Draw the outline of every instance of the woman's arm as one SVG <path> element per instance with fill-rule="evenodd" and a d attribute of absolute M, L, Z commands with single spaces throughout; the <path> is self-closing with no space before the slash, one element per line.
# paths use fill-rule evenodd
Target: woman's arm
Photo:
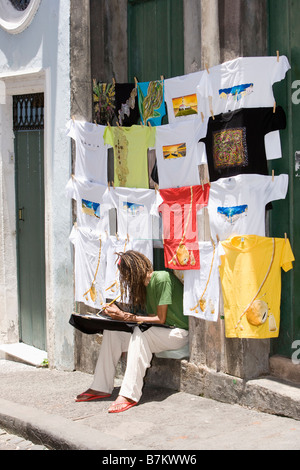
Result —
<path fill-rule="evenodd" d="M 113 304 L 108 306 L 104 309 L 104 313 L 108 315 L 113 319 L 124 321 L 133 321 L 139 323 L 149 323 L 164 324 L 166 320 L 168 305 L 161 305 L 157 307 L 157 314 L 152 316 L 148 316 L 136 315 L 122 311 L 120 308 Z"/>

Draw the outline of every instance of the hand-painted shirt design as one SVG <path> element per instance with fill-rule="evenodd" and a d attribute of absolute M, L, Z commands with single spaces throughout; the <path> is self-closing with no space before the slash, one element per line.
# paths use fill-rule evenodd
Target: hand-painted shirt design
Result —
<path fill-rule="evenodd" d="M 243 215 L 247 215 L 248 209 L 248 205 L 239 205 L 241 206 L 225 207 L 218 207 L 217 209 L 217 213 L 223 216 L 224 216 L 225 220 L 232 224 L 239 218 Z"/>
<path fill-rule="evenodd" d="M 93 216 L 100 219 L 101 218 L 100 209 L 100 205 L 99 203 L 95 203 L 84 199 L 82 199 L 82 211 L 86 214 Z"/>
<path fill-rule="evenodd" d="M 244 127 L 238 128 L 221 130 L 213 132 L 213 160 L 215 169 L 220 169 L 234 167 L 246 167 L 248 164 L 248 155 L 246 139 L 246 128 Z"/>
<path fill-rule="evenodd" d="M 219 91 L 219 95 L 221 99 L 225 99 L 229 101 L 239 101 L 244 97 L 252 93 L 253 91 L 253 83 L 248 83 L 250 84 L 245 84 L 231 87 L 231 88 L 220 89 Z"/>

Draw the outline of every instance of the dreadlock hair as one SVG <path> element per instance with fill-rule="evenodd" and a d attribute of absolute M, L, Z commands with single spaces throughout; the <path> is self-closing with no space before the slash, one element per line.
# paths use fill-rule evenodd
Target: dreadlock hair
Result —
<path fill-rule="evenodd" d="M 116 253 L 119 258 L 117 262 L 119 270 L 120 287 L 123 301 L 127 295 L 127 302 L 129 302 L 130 307 L 134 309 L 139 308 L 144 308 L 146 303 L 146 289 L 145 282 L 147 274 L 148 273 L 153 271 L 153 266 L 149 259 L 141 253 L 133 250 L 129 250 L 124 253 Z"/>

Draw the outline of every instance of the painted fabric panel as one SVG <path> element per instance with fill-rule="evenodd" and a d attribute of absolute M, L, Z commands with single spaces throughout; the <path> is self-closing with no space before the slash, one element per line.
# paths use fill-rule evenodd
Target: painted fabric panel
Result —
<path fill-rule="evenodd" d="M 285 198 L 287 193 L 289 180 L 288 175 L 283 174 L 275 177 L 273 182 L 272 176 L 256 175 L 257 174 L 247 175 L 242 174 L 229 178 L 223 178 L 211 183 L 210 193 L 208 207 L 211 235 L 214 240 L 224 240 L 234 235 L 252 234 L 261 236 L 265 236 L 265 208 L 268 203 L 277 200 Z"/>
<path fill-rule="evenodd" d="M 208 119 L 203 120 L 199 119 L 192 121 L 175 123 L 157 127 L 156 132 L 156 144 L 155 142 L 159 187 L 163 189 L 181 187 L 192 185 L 200 185 L 200 180 L 198 166 L 200 163 L 199 157 L 198 140 L 206 136 L 207 131 Z"/>
<path fill-rule="evenodd" d="M 75 258 L 74 262 L 75 268 L 75 301 L 81 302 L 93 308 L 101 309 L 102 305 L 106 302 L 105 283 L 106 257 L 106 245 L 107 239 L 106 235 L 100 235 L 92 231 L 82 228 L 72 228 L 70 236 L 70 240 L 73 244 L 75 249 Z"/>
<path fill-rule="evenodd" d="M 173 188 L 160 190 L 160 194 L 164 202 L 158 207 L 162 215 L 163 227 L 164 260 L 166 268 L 178 270 L 200 269 L 200 261 L 198 240 L 197 211 L 206 206 L 208 202 L 209 194 L 209 184 L 202 186 L 194 186 L 179 188 Z"/>
<path fill-rule="evenodd" d="M 221 114 L 209 119 L 207 134 L 205 138 L 199 140 L 205 144 L 210 181 L 214 181 L 220 178 L 233 176 L 242 173 L 268 175 L 268 168 L 265 149 L 265 135 L 275 130 L 285 129 L 286 125 L 286 116 L 282 107 L 278 106 L 274 114 L 273 108 L 264 108 L 242 109 L 227 113 Z"/>
<path fill-rule="evenodd" d="M 146 125 L 149 123 L 153 126 L 158 126 L 162 124 L 162 119 L 166 113 L 165 103 L 164 98 L 164 80 L 158 80 L 156 81 L 142 82 L 138 82 L 137 86 L 138 92 L 138 100 L 140 115 L 142 123 Z"/>
<path fill-rule="evenodd" d="M 114 185 L 119 187 L 140 188 L 149 189 L 149 183 L 147 153 L 148 148 L 153 148 L 155 144 L 155 135 L 156 129 L 153 128 L 134 125 L 130 127 L 106 127 L 104 134 L 104 142 L 112 146 L 114 150 Z"/>
<path fill-rule="evenodd" d="M 103 136 L 105 130 L 105 126 L 93 124 L 88 122 L 77 121 L 70 120 L 67 124 L 67 135 L 75 141 L 76 150 L 75 169 L 74 173 L 76 177 L 93 182 L 107 185 L 107 154 L 108 146 L 104 144 Z"/>
<path fill-rule="evenodd" d="M 281 270 L 288 271 L 293 268 L 294 257 L 289 240 L 274 238 L 261 237 L 254 235 L 245 235 L 230 238 L 220 243 L 221 264 L 219 269 L 224 303 L 225 329 L 225 337 L 254 338 L 271 338 L 278 337 L 280 329 L 281 277 Z"/>
<path fill-rule="evenodd" d="M 194 316 L 208 321 L 217 322 L 219 315 L 219 261 L 220 263 L 217 244 L 213 242 L 199 242 L 200 264 L 200 270 L 195 270 L 185 271 L 184 276 L 184 314 L 187 316 Z"/>

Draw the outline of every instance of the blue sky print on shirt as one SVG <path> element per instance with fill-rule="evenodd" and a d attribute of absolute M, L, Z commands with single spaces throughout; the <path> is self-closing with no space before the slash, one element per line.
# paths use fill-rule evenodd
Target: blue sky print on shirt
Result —
<path fill-rule="evenodd" d="M 230 223 L 232 224 L 239 218 L 243 215 L 247 215 L 248 209 L 248 205 L 239 205 L 241 206 L 225 207 L 218 207 L 217 212 L 222 216 Z"/>
<path fill-rule="evenodd" d="M 99 203 L 95 203 L 87 200 L 82 199 L 82 211 L 86 214 L 93 216 L 100 219 L 100 205 Z"/>
<path fill-rule="evenodd" d="M 123 210 L 129 214 L 133 216 L 138 216 L 144 209 L 144 205 L 135 203 L 127 202 L 123 202 Z"/>
<path fill-rule="evenodd" d="M 252 93 L 253 91 L 253 83 L 248 83 L 250 84 L 246 84 L 234 86 L 230 88 L 221 89 L 219 90 L 219 94 L 220 98 L 229 100 L 230 101 L 240 101 L 243 97 Z"/>

